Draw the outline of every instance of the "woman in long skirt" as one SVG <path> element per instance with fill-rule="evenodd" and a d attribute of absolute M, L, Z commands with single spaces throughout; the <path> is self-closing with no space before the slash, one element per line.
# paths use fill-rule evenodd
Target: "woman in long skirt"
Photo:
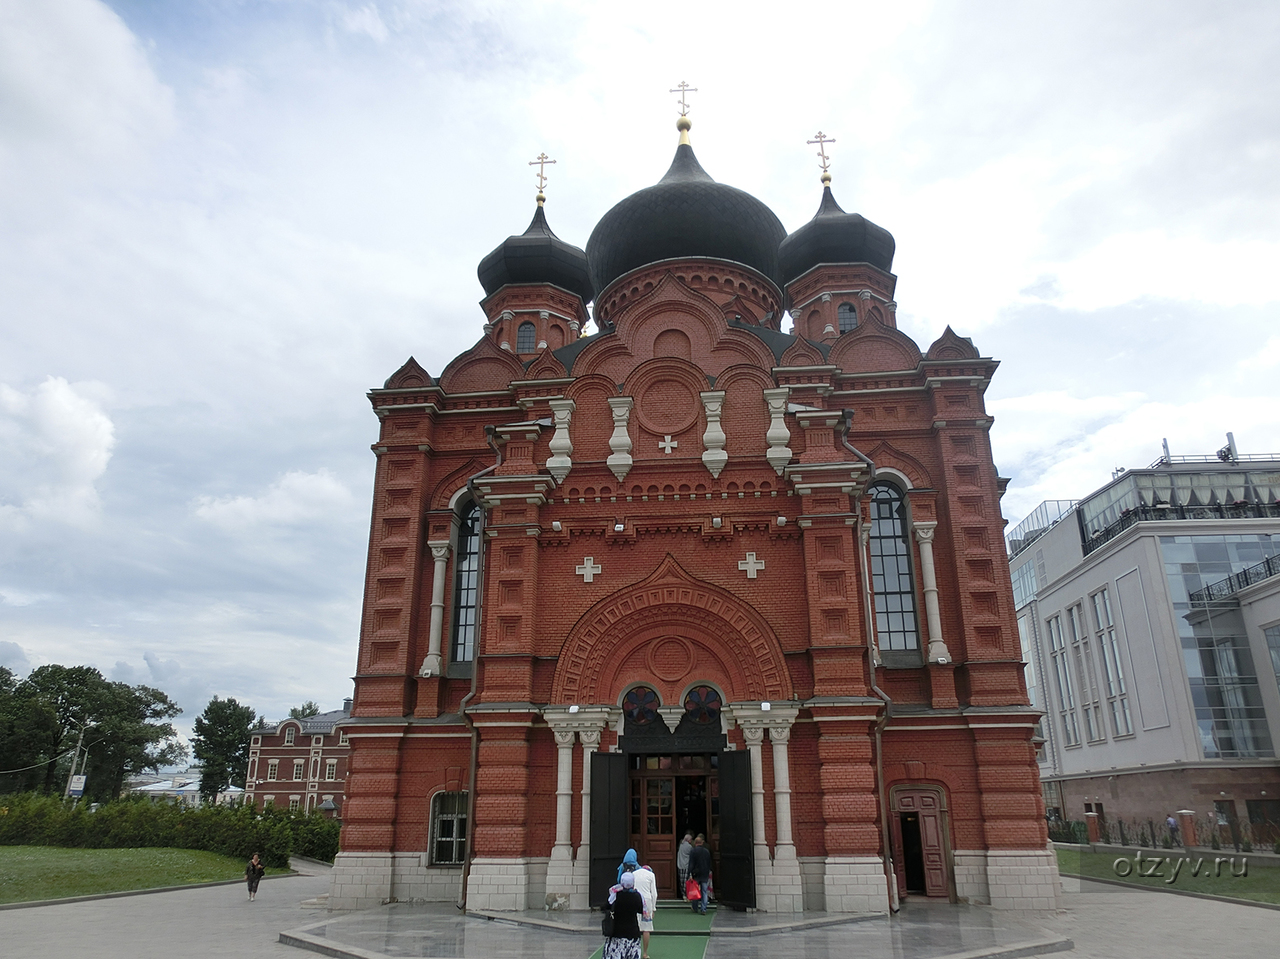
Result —
<path fill-rule="evenodd" d="M 643 899 L 635 889 L 635 879 L 633 873 L 625 872 L 620 878 L 619 884 L 610 892 L 609 907 L 613 914 L 613 935 L 605 940 L 602 959 L 641 959 L 641 938 L 638 919 L 644 909 Z"/>

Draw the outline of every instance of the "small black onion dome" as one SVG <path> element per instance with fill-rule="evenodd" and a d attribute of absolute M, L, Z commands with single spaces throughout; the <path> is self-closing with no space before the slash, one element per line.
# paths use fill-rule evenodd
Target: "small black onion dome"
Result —
<path fill-rule="evenodd" d="M 620 276 L 646 264 L 679 257 L 707 257 L 738 262 L 754 268 L 776 284 L 778 280 L 778 246 L 787 233 L 778 218 L 764 203 L 742 190 L 714 181 L 700 165 L 689 143 L 681 142 L 669 170 L 656 185 L 638 191 L 614 206 L 597 224 L 586 244 L 593 284 L 599 293 Z"/>
<path fill-rule="evenodd" d="M 528 228 L 522 235 L 509 237 L 480 262 L 477 273 L 486 295 L 491 295 L 504 285 L 546 283 L 554 284 L 580 296 L 585 304 L 593 299 L 593 290 L 589 275 L 587 256 L 583 250 L 560 239 L 550 229 L 540 202 Z"/>
<path fill-rule="evenodd" d="M 785 286 L 820 263 L 868 263 L 886 272 L 890 272 L 895 248 L 895 241 L 889 232 L 859 215 L 845 213 L 835 200 L 829 185 L 825 187 L 818 212 L 812 220 L 785 238 L 779 248 L 780 271 Z"/>

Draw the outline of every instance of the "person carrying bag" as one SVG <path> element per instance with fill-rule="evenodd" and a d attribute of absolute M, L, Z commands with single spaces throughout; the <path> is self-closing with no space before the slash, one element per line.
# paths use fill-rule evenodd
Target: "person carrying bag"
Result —
<path fill-rule="evenodd" d="M 641 936 L 638 918 L 644 911 L 643 899 L 635 889 L 635 878 L 631 872 L 622 873 L 618 885 L 611 889 L 608 910 L 602 921 L 602 931 L 606 937 L 602 959 L 641 959 Z"/>

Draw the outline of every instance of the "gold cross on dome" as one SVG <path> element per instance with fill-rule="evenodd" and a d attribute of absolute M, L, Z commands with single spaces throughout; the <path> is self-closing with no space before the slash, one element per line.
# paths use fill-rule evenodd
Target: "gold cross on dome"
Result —
<path fill-rule="evenodd" d="M 539 193 L 543 191 L 547 182 L 545 174 L 545 165 L 550 164 L 556 164 L 556 160 L 550 159 L 544 151 L 533 161 L 529 161 L 528 165 L 532 166 L 539 165 L 538 182 Z"/>
<path fill-rule="evenodd" d="M 697 88 L 690 87 L 687 82 L 682 80 L 677 87 L 669 90 L 669 92 L 677 92 L 681 93 L 680 104 L 680 116 L 687 116 L 688 110 L 688 106 L 686 96 L 687 92 L 697 92 Z"/>
<path fill-rule="evenodd" d="M 819 131 L 814 139 L 806 141 L 810 145 L 819 144 L 820 167 L 824 174 L 829 172 L 829 165 L 830 161 L 825 151 L 825 145 L 828 143 L 835 143 L 834 138 L 827 137 L 822 131 Z"/>

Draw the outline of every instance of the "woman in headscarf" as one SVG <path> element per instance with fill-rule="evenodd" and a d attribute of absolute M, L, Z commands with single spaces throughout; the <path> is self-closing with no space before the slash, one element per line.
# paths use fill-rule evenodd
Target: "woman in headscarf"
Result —
<path fill-rule="evenodd" d="M 641 959 L 641 938 L 638 919 L 644 909 L 643 899 L 635 889 L 635 878 L 631 871 L 621 873 L 618 885 L 610 892 L 609 907 L 613 915 L 613 935 L 605 940 L 602 959 Z"/>
<path fill-rule="evenodd" d="M 638 857 L 634 847 L 627 850 L 622 863 L 618 866 L 616 880 L 620 883 L 624 873 L 629 871 L 633 872 L 639 869 Z"/>

